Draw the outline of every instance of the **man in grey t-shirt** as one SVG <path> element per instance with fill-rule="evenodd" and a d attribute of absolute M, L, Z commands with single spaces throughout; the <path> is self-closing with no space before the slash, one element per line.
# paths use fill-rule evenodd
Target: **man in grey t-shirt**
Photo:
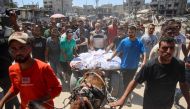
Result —
<path fill-rule="evenodd" d="M 158 41 L 157 35 L 156 37 L 154 34 L 153 34 L 155 30 L 155 25 L 154 24 L 150 24 L 148 27 L 148 29 L 147 33 L 144 34 L 141 38 L 141 40 L 144 45 L 146 52 L 147 56 L 146 54 L 147 59 L 149 59 L 149 55 L 151 50 L 156 44 Z"/>

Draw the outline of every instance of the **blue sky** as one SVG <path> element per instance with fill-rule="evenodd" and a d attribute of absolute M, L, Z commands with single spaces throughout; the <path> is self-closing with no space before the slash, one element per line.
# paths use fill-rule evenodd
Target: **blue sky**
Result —
<path fill-rule="evenodd" d="M 79 6 L 77 5 L 81 6 L 81 4 L 88 4 L 95 5 L 95 0 L 73 0 L 73 5 L 75 5 Z M 99 0 L 99 5 L 111 3 L 115 5 L 120 4 L 124 3 L 123 2 L 123 0 Z M 145 0 L 146 2 L 150 2 L 152 0 Z"/>
<path fill-rule="evenodd" d="M 13 0 L 13 2 L 18 2 L 16 3 L 20 6 L 19 7 L 23 5 L 24 3 L 24 5 L 28 4 L 32 4 L 33 3 L 34 4 L 39 3 L 40 7 L 44 6 L 43 5 L 43 0 Z M 91 5 L 95 5 L 95 0 L 73 0 L 73 5 L 76 6 L 82 6 L 86 4 Z M 115 4 L 115 5 L 118 4 L 122 4 L 123 0 L 99 0 L 99 5 L 110 3 Z M 145 2 L 149 2 L 152 0 L 145 0 Z"/>

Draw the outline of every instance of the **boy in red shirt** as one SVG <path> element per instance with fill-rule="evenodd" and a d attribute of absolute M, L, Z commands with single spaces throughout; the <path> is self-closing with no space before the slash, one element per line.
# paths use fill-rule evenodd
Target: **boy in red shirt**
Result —
<path fill-rule="evenodd" d="M 5 102 L 6 102 L 14 96 L 15 96 L 19 93 L 20 93 L 21 103 L 21 109 L 26 109 L 27 107 L 31 108 L 29 104 L 34 103 L 39 105 L 45 108 L 46 109 L 53 109 L 54 104 L 52 99 L 59 95 L 62 89 L 62 88 L 52 69 L 48 64 L 36 59 L 32 58 L 30 54 L 32 49 L 29 36 L 25 33 L 21 32 L 15 32 L 10 36 L 8 40 L 9 44 L 9 50 L 14 59 L 16 63 L 9 67 L 9 74 L 12 84 L 11 88 L 9 90 L 3 98 L 1 99 L 0 104 L 0 109 L 2 109 L 3 106 Z"/>

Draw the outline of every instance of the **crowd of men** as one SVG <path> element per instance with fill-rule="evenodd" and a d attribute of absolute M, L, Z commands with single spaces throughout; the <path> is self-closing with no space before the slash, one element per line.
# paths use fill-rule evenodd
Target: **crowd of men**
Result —
<path fill-rule="evenodd" d="M 120 22 L 120 20 L 116 18 L 111 17 L 107 21 L 99 19 L 92 21 L 87 18 L 76 18 L 69 21 L 62 21 L 58 23 L 56 19 L 51 19 L 47 26 L 44 24 L 38 23 L 30 25 L 23 24 L 19 26 L 16 23 L 13 18 L 13 29 L 17 32 L 13 32 L 8 38 L 6 47 L 8 55 L 9 53 L 14 59 L 8 61 L 6 60 L 1 64 L 4 68 L 0 67 L 0 71 L 6 73 L 3 78 L 12 83 L 9 87 L 5 87 L 5 80 L 1 79 L 0 84 L 6 94 L 0 101 L 0 109 L 2 108 L 5 103 L 20 92 L 21 100 L 21 108 L 24 109 L 30 107 L 31 103 L 37 103 L 41 104 L 48 109 L 53 109 L 53 103 L 52 99 L 59 95 L 61 91 L 61 86 L 58 81 L 58 77 L 61 81 L 63 90 L 71 91 L 75 88 L 77 81 L 82 74 L 75 74 L 70 66 L 70 63 L 74 57 L 77 57 L 80 53 L 84 53 L 89 51 L 103 49 L 107 52 L 111 50 L 115 52 L 113 54 L 107 61 L 112 60 L 117 54 L 121 59 L 121 64 L 120 69 L 123 87 L 119 93 L 124 93 L 123 96 L 116 94 L 114 96 L 121 99 L 115 102 L 109 104 L 114 107 L 119 105 L 122 106 L 125 102 L 126 97 L 127 99 L 126 105 L 132 106 L 132 100 L 131 93 L 138 83 L 140 84 L 145 82 L 145 90 L 143 106 L 144 109 L 171 109 L 173 104 L 179 104 L 180 95 L 183 94 L 187 103 L 188 109 L 190 109 L 189 82 L 190 84 L 190 55 L 189 57 L 190 44 L 186 44 L 186 40 L 189 36 L 190 32 L 188 27 L 184 35 L 180 33 L 181 27 L 181 22 L 173 19 L 168 20 L 163 23 L 159 32 L 159 34 L 155 35 L 155 30 L 156 26 L 153 24 L 149 24 L 146 32 L 144 26 L 138 22 L 131 24 L 128 22 Z M 7 106 L 19 106 L 18 98 L 14 98 L 12 104 L 7 104 L 5 109 L 11 109 Z M 182 49 L 184 59 L 180 59 L 180 53 Z M 181 91 L 175 87 L 179 81 Z M 3 31 L 2 26 L 1 25 L 0 32 Z M 13 60 L 16 62 L 12 65 L 11 64 Z M 138 73 L 137 70 L 140 66 L 140 70 Z M 10 80 L 7 79 L 9 74 Z"/>

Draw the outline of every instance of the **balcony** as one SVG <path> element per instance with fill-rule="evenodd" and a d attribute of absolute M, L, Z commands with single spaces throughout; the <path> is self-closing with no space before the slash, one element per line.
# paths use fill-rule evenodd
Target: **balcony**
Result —
<path fill-rule="evenodd" d="M 151 7 L 151 11 L 152 10 L 154 11 L 158 9 L 158 7 Z"/>
<path fill-rule="evenodd" d="M 152 5 L 158 5 L 158 1 L 153 1 L 149 4 Z"/>
<path fill-rule="evenodd" d="M 157 8 L 158 6 L 158 4 L 153 4 L 155 5 L 150 5 L 152 9 L 153 8 Z"/>

